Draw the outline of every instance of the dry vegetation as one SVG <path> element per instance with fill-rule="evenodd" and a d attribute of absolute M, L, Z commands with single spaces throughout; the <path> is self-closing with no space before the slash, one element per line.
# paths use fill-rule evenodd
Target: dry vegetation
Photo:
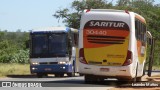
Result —
<path fill-rule="evenodd" d="M 30 71 L 29 64 L 21 64 L 9 63 L 11 64 L 0 63 L 0 77 L 6 77 L 8 75 L 23 75 L 30 74 Z"/>

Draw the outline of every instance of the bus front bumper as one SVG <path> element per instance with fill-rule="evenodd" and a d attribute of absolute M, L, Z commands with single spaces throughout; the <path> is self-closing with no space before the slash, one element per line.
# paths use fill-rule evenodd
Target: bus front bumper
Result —
<path fill-rule="evenodd" d="M 72 72 L 72 65 L 66 64 L 68 65 L 64 64 L 60 64 L 56 65 L 30 65 L 30 70 L 32 74 L 35 73 L 43 73 L 50 74 L 63 73 L 68 73 Z"/>

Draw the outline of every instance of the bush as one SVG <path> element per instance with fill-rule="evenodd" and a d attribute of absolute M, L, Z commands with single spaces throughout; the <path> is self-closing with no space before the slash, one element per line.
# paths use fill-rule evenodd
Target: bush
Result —
<path fill-rule="evenodd" d="M 11 59 L 10 62 L 11 63 L 18 63 L 25 64 L 29 63 L 29 50 L 19 50 L 19 52 L 12 55 L 10 59 Z"/>
<path fill-rule="evenodd" d="M 29 63 L 29 50 L 19 50 L 18 53 L 8 54 L 9 55 L 5 54 L 1 55 L 0 58 L 0 63 L 18 63 L 25 64 Z"/>
<path fill-rule="evenodd" d="M 27 50 L 27 48 L 25 44 L 26 42 L 29 38 L 29 33 L 19 31 L 15 32 L 0 31 L 0 63 L 21 63 L 23 64 L 28 63 L 29 55 L 29 50 Z"/>

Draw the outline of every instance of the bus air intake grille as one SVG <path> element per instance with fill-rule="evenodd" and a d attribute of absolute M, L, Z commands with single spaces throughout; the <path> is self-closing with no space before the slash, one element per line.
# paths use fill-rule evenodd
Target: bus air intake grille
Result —
<path fill-rule="evenodd" d="M 125 41 L 125 37 L 113 36 L 92 36 L 91 35 L 87 36 L 87 38 L 88 42 L 92 43 L 105 44 L 123 44 Z"/>

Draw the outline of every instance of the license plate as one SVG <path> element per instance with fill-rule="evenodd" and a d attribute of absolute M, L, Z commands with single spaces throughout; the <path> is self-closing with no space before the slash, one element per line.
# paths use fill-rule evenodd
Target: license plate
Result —
<path fill-rule="evenodd" d="M 100 68 L 100 71 L 104 72 L 108 72 L 109 70 L 109 68 Z"/>
<path fill-rule="evenodd" d="M 51 71 L 53 69 L 49 68 L 45 68 L 45 71 Z"/>

